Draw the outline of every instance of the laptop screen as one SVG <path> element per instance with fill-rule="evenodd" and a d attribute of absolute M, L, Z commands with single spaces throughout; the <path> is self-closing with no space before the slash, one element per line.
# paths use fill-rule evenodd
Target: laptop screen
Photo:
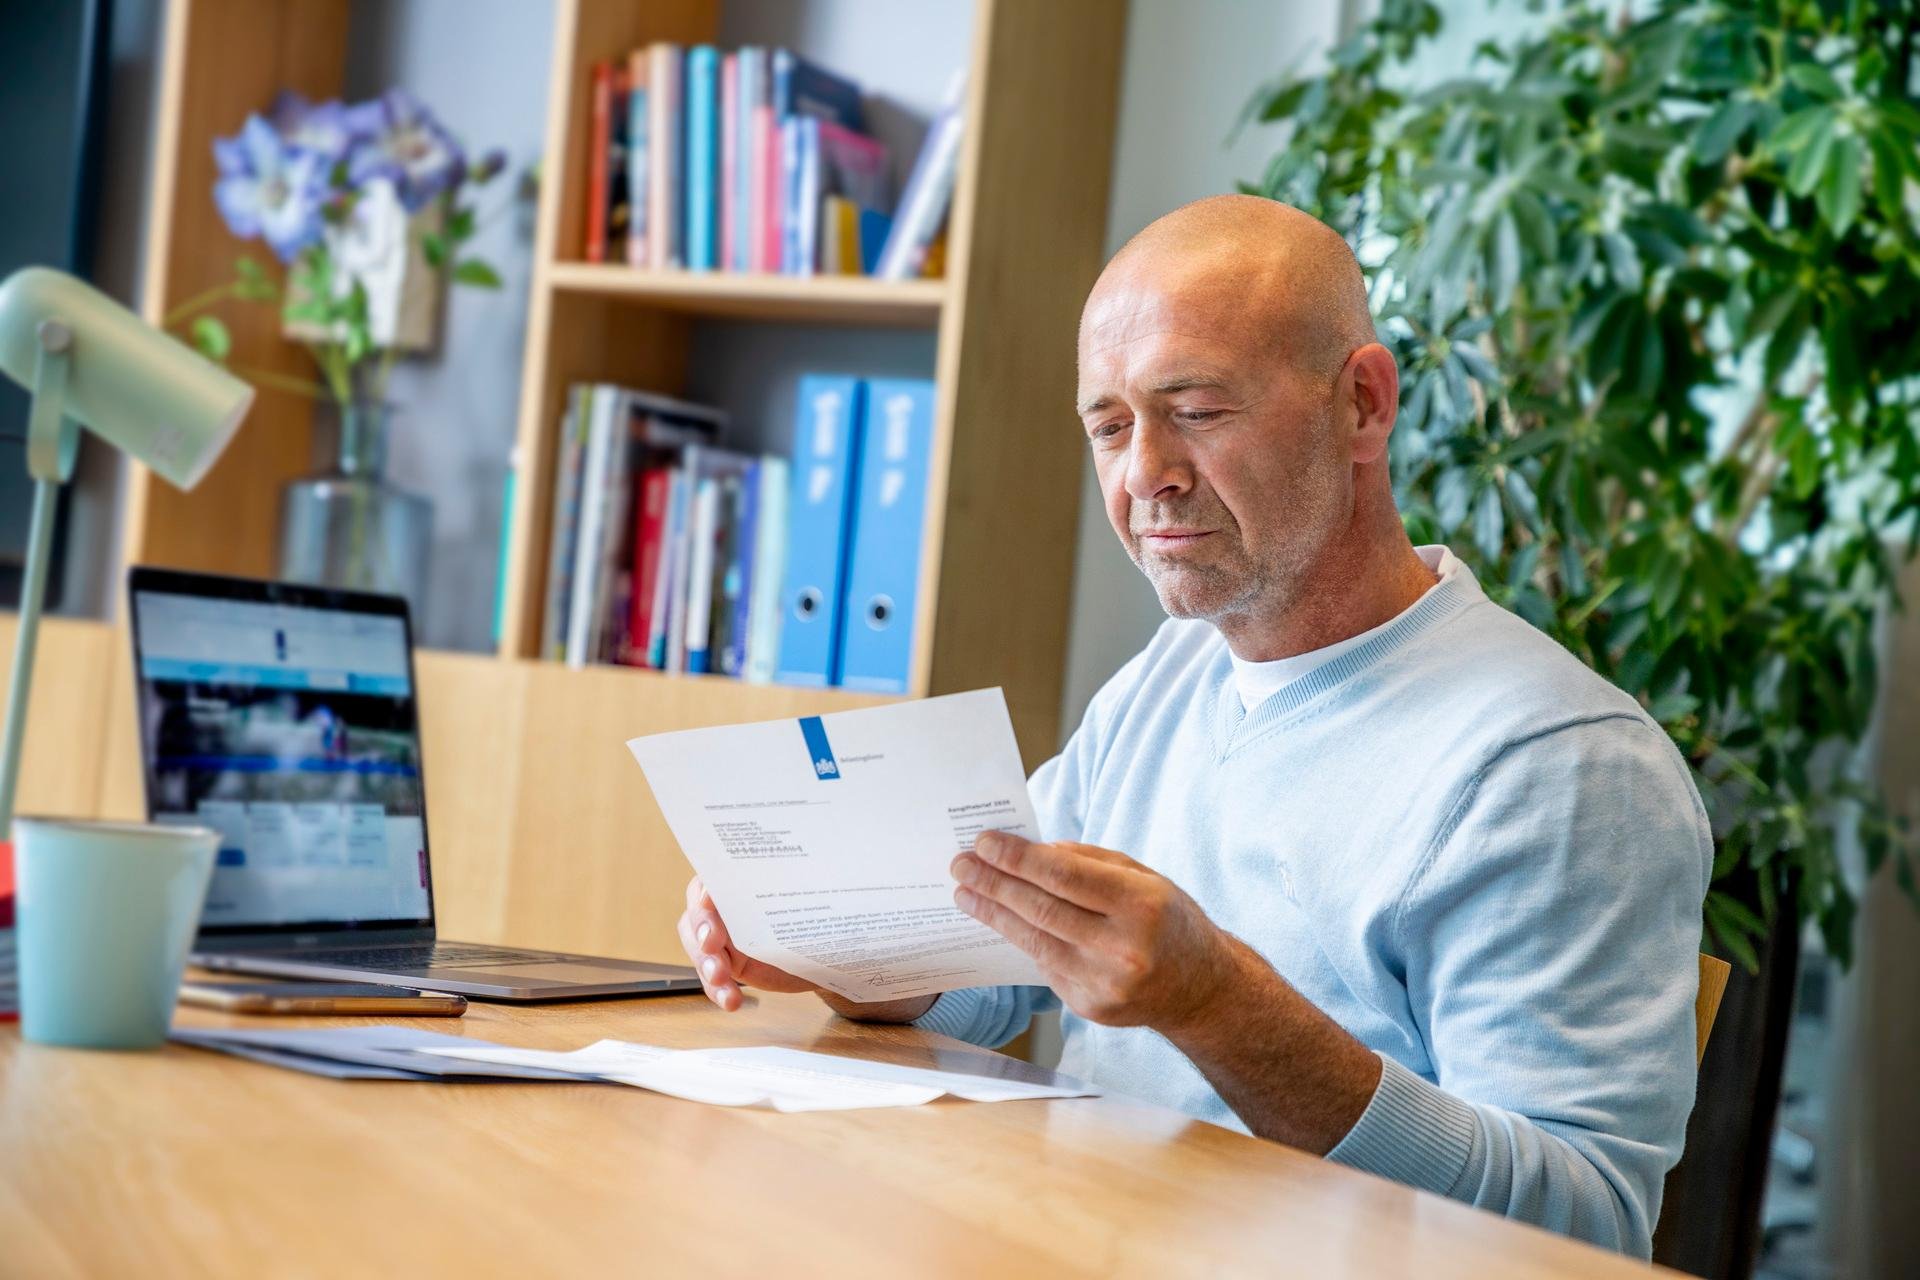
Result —
<path fill-rule="evenodd" d="M 203 933 L 244 932 L 276 927 L 355 928 L 427 925 L 432 917 L 420 751 L 405 604 L 392 598 L 138 569 L 131 581 L 139 709 L 150 821 L 206 825 L 222 837 L 201 923 Z"/>

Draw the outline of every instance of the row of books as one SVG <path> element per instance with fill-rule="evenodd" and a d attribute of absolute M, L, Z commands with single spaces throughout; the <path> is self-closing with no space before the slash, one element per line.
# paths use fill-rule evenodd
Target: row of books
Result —
<path fill-rule="evenodd" d="M 724 448 L 725 414 L 711 408 L 609 384 L 580 384 L 571 389 L 557 456 L 542 643 L 545 656 L 572 664 L 615 663 L 677 673 L 717 673 L 754 681 L 902 693 L 908 691 L 933 413 L 932 383 L 811 374 L 801 380 L 792 459 Z"/>
<path fill-rule="evenodd" d="M 957 80 L 926 138 L 895 217 L 888 149 L 866 133 L 864 101 L 858 85 L 782 48 L 745 47 L 736 51 L 660 42 L 593 68 L 586 259 L 646 267 L 790 274 L 863 274 L 898 280 L 942 273 L 944 228 L 960 152 L 962 82 Z"/>

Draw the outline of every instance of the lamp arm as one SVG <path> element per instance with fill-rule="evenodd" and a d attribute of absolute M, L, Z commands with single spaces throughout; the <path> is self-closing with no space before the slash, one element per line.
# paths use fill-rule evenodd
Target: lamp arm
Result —
<path fill-rule="evenodd" d="M 44 599 L 58 487 L 71 477 L 77 452 L 78 426 L 63 411 L 71 357 L 72 333 L 65 325 L 50 320 L 39 327 L 40 345 L 28 431 L 28 464 L 35 481 L 34 498 L 4 725 L 0 732 L 0 844 L 9 837 L 14 810 L 39 622 Z"/>

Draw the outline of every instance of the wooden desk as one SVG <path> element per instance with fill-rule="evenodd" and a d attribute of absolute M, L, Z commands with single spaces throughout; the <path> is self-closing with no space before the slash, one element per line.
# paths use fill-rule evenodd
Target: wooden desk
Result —
<path fill-rule="evenodd" d="M 176 1045 L 148 1053 L 97 1053 L 23 1045 L 16 1024 L 0 1025 L 0 1274 L 10 1276 L 688 1275 L 1058 1276 L 1276 1274 L 1315 1276 L 1604 1277 L 1648 1274 L 1645 1268 L 1582 1245 L 1146 1105 L 1113 1099 L 967 1104 L 801 1116 L 707 1107 L 616 1085 L 330 1081 Z M 834 1019 L 811 997 L 770 997 L 731 1017 L 693 996 L 528 1009 L 476 1004 L 464 1019 L 421 1019 L 409 1024 L 530 1047 L 571 1048 L 608 1036 L 677 1046 L 770 1043 L 953 1066 L 983 1052 L 907 1028 L 866 1028 Z M 238 1019 L 183 1009 L 183 1025 L 348 1025 L 348 1020 Z"/>

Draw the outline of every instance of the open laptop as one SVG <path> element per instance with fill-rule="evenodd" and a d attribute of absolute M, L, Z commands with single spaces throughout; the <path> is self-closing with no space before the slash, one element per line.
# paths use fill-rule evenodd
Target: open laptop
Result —
<path fill-rule="evenodd" d="M 137 567 L 129 575 L 136 687 L 149 821 L 209 826 L 222 836 L 193 955 L 208 968 L 312 979 L 360 980 L 515 1002 L 699 990 L 699 981 L 684 967 L 437 940 L 408 610 L 403 598 Z"/>

